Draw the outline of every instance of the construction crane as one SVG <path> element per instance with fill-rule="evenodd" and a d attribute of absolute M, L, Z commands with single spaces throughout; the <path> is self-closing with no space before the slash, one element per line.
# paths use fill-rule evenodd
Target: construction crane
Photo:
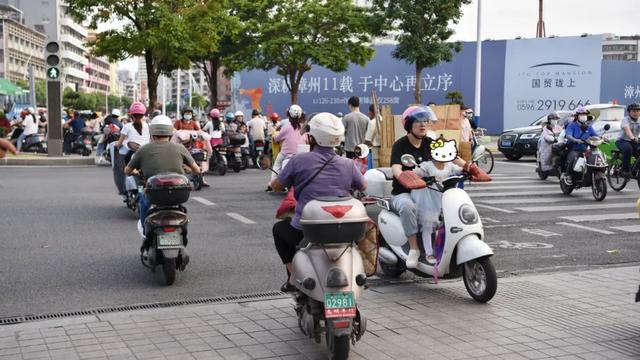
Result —
<path fill-rule="evenodd" d="M 546 37 L 545 24 L 544 25 L 543 14 L 543 0 L 539 0 L 539 18 L 537 24 L 536 36 L 537 38 L 541 38 Z"/>

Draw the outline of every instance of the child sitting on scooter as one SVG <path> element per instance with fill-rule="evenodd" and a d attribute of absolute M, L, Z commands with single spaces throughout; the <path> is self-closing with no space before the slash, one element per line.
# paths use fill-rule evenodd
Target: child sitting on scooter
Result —
<path fill-rule="evenodd" d="M 418 219 L 421 229 L 423 244 L 426 254 L 426 260 L 429 265 L 436 265 L 436 260 L 431 240 L 431 235 L 438 226 L 440 213 L 442 208 L 442 192 L 428 188 L 411 191 L 411 196 L 416 205 L 418 213 Z M 455 140 L 446 141 L 441 137 L 437 140 L 432 142 L 430 146 L 431 160 L 423 162 L 414 170 L 420 177 L 434 177 L 436 181 L 440 183 L 447 178 L 462 171 L 461 167 L 452 163 L 457 157 L 457 150 Z"/>

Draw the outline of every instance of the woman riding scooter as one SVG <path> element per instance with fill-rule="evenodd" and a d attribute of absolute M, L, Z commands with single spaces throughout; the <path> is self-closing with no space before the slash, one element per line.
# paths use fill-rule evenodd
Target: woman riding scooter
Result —
<path fill-rule="evenodd" d="M 555 111 L 547 116 L 541 123 L 543 125 L 542 134 L 538 143 L 538 159 L 540 163 L 540 168 L 543 173 L 553 169 L 552 158 L 552 145 L 558 142 L 557 138 L 563 129 L 557 124 L 560 118 Z"/>
<path fill-rule="evenodd" d="M 569 125 L 566 130 L 566 137 L 570 152 L 567 157 L 565 173 L 561 175 L 561 180 L 565 181 L 566 184 L 570 186 L 573 184 L 573 169 L 576 159 L 583 154 L 587 147 L 584 141 L 593 136 L 597 137 L 598 135 L 594 128 L 588 124 L 589 111 L 582 106 L 581 106 L 576 110 L 575 117 L 576 120 Z"/>

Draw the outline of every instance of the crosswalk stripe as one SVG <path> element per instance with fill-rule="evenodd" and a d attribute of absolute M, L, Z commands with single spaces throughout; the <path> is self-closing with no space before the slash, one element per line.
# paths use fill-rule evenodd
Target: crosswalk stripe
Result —
<path fill-rule="evenodd" d="M 515 211 L 504 209 L 499 208 L 487 205 L 481 204 L 475 204 L 476 207 L 485 208 L 487 209 L 505 213 L 510 213 L 508 214 L 516 213 Z"/>
<path fill-rule="evenodd" d="M 518 196 L 532 196 L 545 195 L 556 194 L 561 195 L 560 189 L 556 190 L 540 190 L 536 191 L 504 192 L 484 192 L 468 193 L 472 198 L 487 197 L 495 197 Z"/>
<path fill-rule="evenodd" d="M 530 163 L 532 164 L 525 163 L 521 163 L 514 161 L 498 161 L 500 160 L 494 162 L 498 163 L 507 164 L 511 165 L 528 167 L 535 168 L 537 167 L 537 165 Z"/>
<path fill-rule="evenodd" d="M 255 224 L 255 222 L 239 214 L 235 213 L 227 213 L 225 214 L 232 218 L 245 224 Z"/>
<path fill-rule="evenodd" d="M 208 206 L 212 206 L 216 205 L 215 203 L 201 197 L 192 197 L 192 199 L 197 201 L 203 204 L 204 205 Z"/>
<path fill-rule="evenodd" d="M 640 232 L 640 225 L 632 225 L 630 226 L 623 226 L 609 227 L 612 229 L 620 230 L 625 232 L 634 233 Z"/>
<path fill-rule="evenodd" d="M 563 222 L 558 222 L 555 224 L 562 225 L 577 228 L 594 232 L 601 233 L 607 235 L 611 235 L 616 233 L 614 232 L 599 229 L 571 223 Z"/>
<path fill-rule="evenodd" d="M 565 196 L 551 197 L 541 197 L 525 198 L 505 199 L 501 199 L 477 200 L 482 203 L 495 204 L 524 204 L 547 203 L 552 203 L 572 201 L 580 201 L 585 200 L 594 201 L 589 192 L 584 194 L 589 196 L 581 197 L 575 196 L 571 198 L 563 197 Z M 629 195 L 622 194 L 618 195 L 607 195 L 606 199 L 629 199 L 633 197 Z M 537 192 L 536 195 L 540 195 Z M 474 197 L 476 196 L 474 193 Z"/>
<path fill-rule="evenodd" d="M 485 182 L 473 183 L 472 187 L 473 186 L 478 185 L 486 187 L 487 186 L 492 185 L 515 184 L 531 184 L 535 186 L 539 185 L 550 184 L 550 183 L 554 184 L 558 184 L 558 180 L 548 180 L 544 181 L 536 179 L 529 178 L 528 180 L 505 180 L 499 179 L 501 180 L 495 180 L 495 179 L 490 182 Z"/>
<path fill-rule="evenodd" d="M 514 209 L 527 212 L 539 212 L 560 211 L 583 210 L 615 209 L 620 208 L 631 208 L 635 207 L 635 203 L 597 203 L 595 204 L 564 205 L 556 206 L 544 206 L 522 207 L 518 207 Z"/>
<path fill-rule="evenodd" d="M 606 214 L 579 215 L 575 216 L 567 216 L 559 217 L 562 219 L 578 222 L 595 221 L 618 220 L 637 219 L 639 215 L 635 212 L 631 213 Z"/>
<path fill-rule="evenodd" d="M 521 189 L 523 188 L 523 184 L 519 184 L 521 185 L 509 185 L 505 186 L 497 185 L 495 186 L 495 190 L 510 189 Z M 465 190 L 468 191 L 483 191 L 490 190 L 485 187 L 476 185 L 468 186 L 465 185 Z M 544 188 L 552 187 L 556 187 L 558 188 L 558 192 L 560 192 L 560 189 L 558 184 L 548 183 L 543 183 L 545 184 L 540 184 L 536 185 L 536 188 L 541 187 L 546 187 Z"/>

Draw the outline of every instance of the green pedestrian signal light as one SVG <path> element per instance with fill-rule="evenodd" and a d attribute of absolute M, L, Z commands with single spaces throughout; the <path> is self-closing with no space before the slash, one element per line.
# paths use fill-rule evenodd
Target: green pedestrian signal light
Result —
<path fill-rule="evenodd" d="M 56 67 L 52 67 L 47 70 L 47 78 L 51 80 L 58 80 L 60 76 L 60 70 Z"/>
<path fill-rule="evenodd" d="M 60 81 L 61 73 L 60 65 L 62 65 L 60 59 L 61 59 L 60 52 L 61 48 L 59 43 L 56 41 L 49 41 L 45 46 L 45 61 L 48 67 L 46 74 L 48 81 Z"/>

